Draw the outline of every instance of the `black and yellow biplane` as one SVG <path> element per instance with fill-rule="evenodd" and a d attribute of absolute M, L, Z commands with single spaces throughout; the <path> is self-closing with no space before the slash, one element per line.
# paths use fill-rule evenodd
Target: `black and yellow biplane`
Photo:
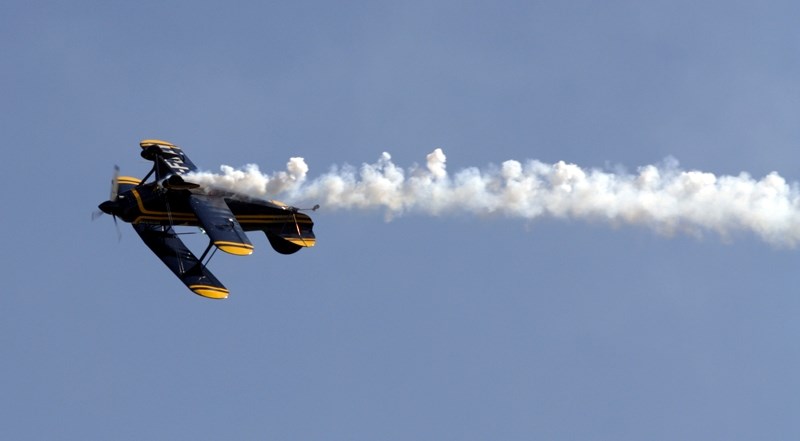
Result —
<path fill-rule="evenodd" d="M 235 255 L 249 255 L 255 250 L 245 231 L 263 231 L 272 247 L 281 254 L 293 254 L 302 248 L 316 245 L 312 219 L 297 208 L 275 201 L 268 201 L 206 187 L 185 180 L 185 175 L 198 169 L 178 146 L 161 140 L 145 140 L 140 143 L 142 157 L 154 163 L 152 170 L 142 179 L 118 175 L 118 168 L 113 179 L 110 199 L 98 205 L 101 211 L 131 224 L 145 243 L 188 288 L 198 295 L 216 299 L 226 299 L 229 292 L 202 262 L 213 248 Z M 208 246 L 199 259 L 188 249 L 175 230 L 175 226 L 196 226 L 201 228 L 209 238 Z"/>

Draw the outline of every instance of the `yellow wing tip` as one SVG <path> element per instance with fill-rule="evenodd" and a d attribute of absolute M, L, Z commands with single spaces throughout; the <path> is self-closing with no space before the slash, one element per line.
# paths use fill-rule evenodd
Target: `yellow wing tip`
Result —
<path fill-rule="evenodd" d="M 163 145 L 169 147 L 175 147 L 175 145 L 169 142 L 161 140 L 155 139 L 145 139 L 140 142 L 140 146 L 143 148 L 146 148 L 153 145 Z"/>
<path fill-rule="evenodd" d="M 199 295 L 207 298 L 218 299 L 226 299 L 230 293 L 227 289 L 219 287 L 206 285 L 192 285 L 188 287 L 195 293 Z"/>
<path fill-rule="evenodd" d="M 302 238 L 288 237 L 284 237 L 284 239 L 296 245 L 298 245 L 304 247 L 311 247 L 315 246 L 315 238 Z"/>
<path fill-rule="evenodd" d="M 230 254 L 244 256 L 252 254 L 254 249 L 254 246 L 250 244 L 232 242 L 218 241 L 213 244 L 220 250 Z"/>

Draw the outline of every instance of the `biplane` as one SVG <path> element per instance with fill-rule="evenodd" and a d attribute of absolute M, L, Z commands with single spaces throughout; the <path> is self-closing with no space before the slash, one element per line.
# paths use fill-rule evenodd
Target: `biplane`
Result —
<path fill-rule="evenodd" d="M 178 146 L 165 141 L 148 139 L 140 142 L 142 157 L 153 162 L 153 167 L 143 179 L 119 175 L 117 167 L 113 178 L 110 199 L 99 205 L 100 211 L 131 224 L 143 241 L 192 292 L 207 298 L 223 299 L 228 297 L 229 291 L 207 268 L 206 255 L 210 259 L 217 249 L 230 254 L 242 256 L 251 254 L 255 248 L 245 233 L 249 231 L 263 231 L 274 250 L 282 254 L 292 254 L 303 248 L 316 245 L 312 219 L 299 209 L 280 202 L 257 199 L 240 194 L 207 187 L 186 180 L 186 174 L 198 169 Z M 197 226 L 209 237 L 209 244 L 198 259 L 180 238 L 175 228 L 181 226 Z"/>

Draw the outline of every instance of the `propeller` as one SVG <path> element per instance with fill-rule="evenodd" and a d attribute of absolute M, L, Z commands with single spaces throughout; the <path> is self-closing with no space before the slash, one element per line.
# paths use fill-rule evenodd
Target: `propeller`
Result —
<path fill-rule="evenodd" d="M 120 169 L 118 165 L 115 165 L 111 183 L 111 190 L 109 200 L 115 202 L 118 196 L 119 186 L 119 173 Z"/>
<path fill-rule="evenodd" d="M 91 217 L 93 221 L 105 214 L 110 214 L 113 219 L 117 233 L 118 241 L 121 240 L 122 235 L 119 227 L 115 210 L 117 207 L 117 200 L 119 193 L 119 166 L 115 165 L 112 177 L 110 195 L 109 200 L 102 203 L 98 206 L 99 210 L 93 212 Z"/>

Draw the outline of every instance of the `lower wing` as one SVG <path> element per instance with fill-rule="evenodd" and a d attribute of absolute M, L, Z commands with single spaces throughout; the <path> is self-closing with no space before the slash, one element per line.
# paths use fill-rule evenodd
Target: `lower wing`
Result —
<path fill-rule="evenodd" d="M 221 283 L 197 258 L 178 237 L 173 228 L 146 224 L 134 224 L 133 227 L 145 243 L 187 287 L 195 293 L 208 298 L 223 299 L 228 297 L 229 292 Z"/>

